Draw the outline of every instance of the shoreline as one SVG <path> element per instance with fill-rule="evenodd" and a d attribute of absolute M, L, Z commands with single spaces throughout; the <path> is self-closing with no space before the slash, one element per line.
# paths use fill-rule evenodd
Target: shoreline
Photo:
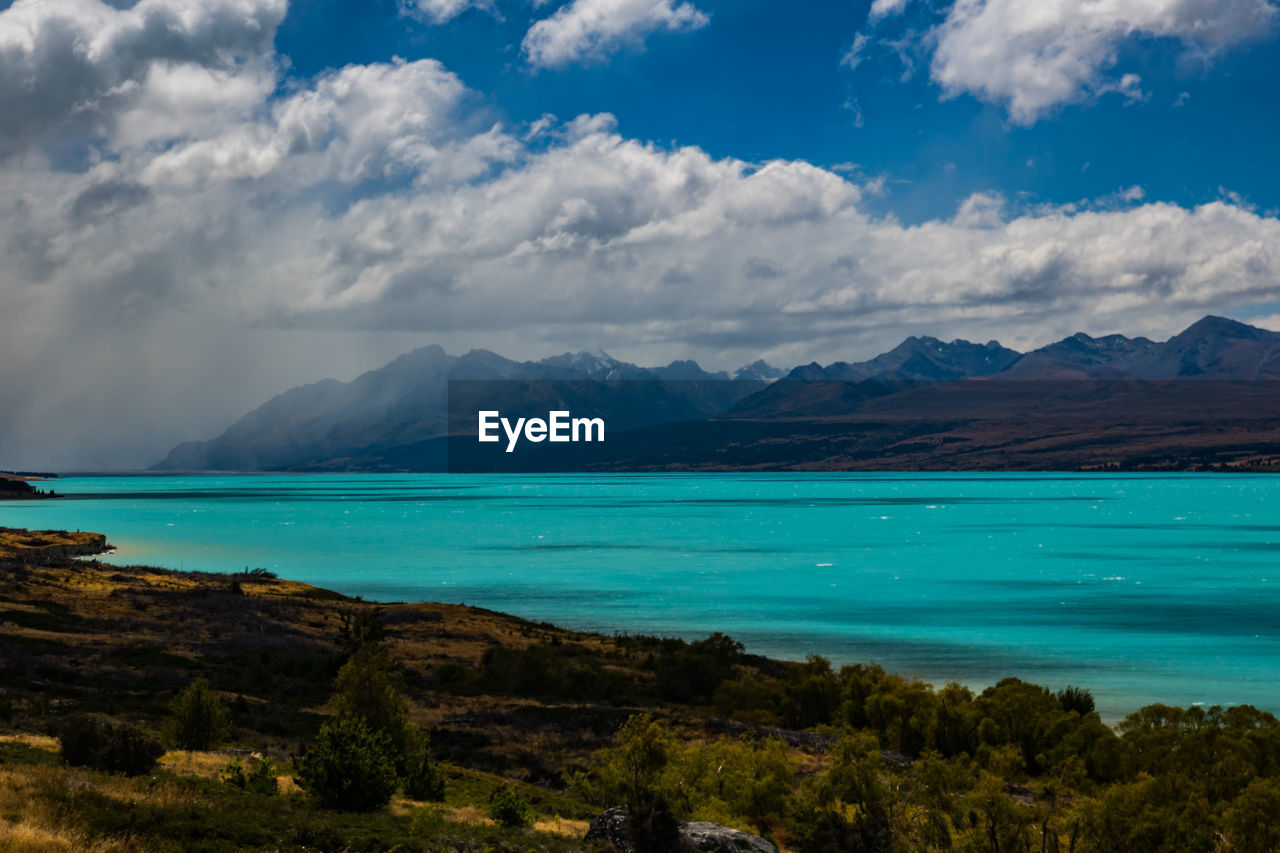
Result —
<path fill-rule="evenodd" d="M 0 472 L 0 500 L 22 500 L 57 499 L 64 496 L 58 494 L 52 489 L 45 491 L 30 486 L 31 481 L 43 482 L 47 480 L 56 479 L 56 475 Z"/>
<path fill-rule="evenodd" d="M 49 565 L 64 560 L 102 570 L 140 570 L 159 577 L 203 578 L 209 581 L 232 582 L 245 579 L 270 581 L 293 590 L 293 594 L 332 600 L 346 600 L 376 607 L 416 608 L 457 608 L 579 636 L 592 637 L 602 641 L 619 638 L 642 637 L 683 642 L 693 642 L 679 634 L 611 631 L 606 626 L 594 627 L 570 626 L 491 607 L 427 600 L 381 599 L 349 594 L 303 581 L 278 577 L 276 573 L 260 569 L 231 572 L 177 569 L 142 564 L 120 565 L 83 559 L 117 552 L 104 534 L 78 531 L 39 530 L 0 527 L 0 566 L 7 559 L 32 559 Z M 959 684 L 977 694 L 1004 679 L 1019 677 L 1014 671 L 985 679 L 959 679 L 953 674 L 936 677 L 902 674 L 896 670 L 890 670 L 897 677 L 935 689 L 944 684 Z M 809 650 L 803 656 L 781 656 L 766 652 L 748 652 L 752 658 L 767 662 L 773 668 L 803 667 L 806 659 L 816 656 L 826 659 L 819 651 Z M 1113 728 L 1142 708 L 1166 703 L 1157 698 L 1142 704 L 1136 703 L 1122 710 L 1099 711 L 1103 722 Z M 1245 702 L 1237 706 L 1197 701 L 1187 707 L 1254 707 Z M 863 660 L 844 665 L 880 666 L 876 663 Z M 1090 689 L 1088 684 L 1073 684 L 1067 685 Z"/>
<path fill-rule="evenodd" d="M 1094 659 L 1081 651 L 1040 657 L 1036 646 L 1028 645 L 1024 654 L 1015 647 L 967 647 L 959 636 L 952 645 L 919 651 L 907 640 L 900 651 L 888 640 L 869 634 L 865 636 L 799 632 L 784 636 L 773 631 L 756 632 L 733 612 L 705 614 L 698 618 L 626 618 L 626 614 L 590 610 L 566 614 L 564 607 L 549 606 L 541 599 L 519 600 L 518 596 L 491 594 L 432 584 L 411 584 L 403 588 L 382 588 L 348 577 L 318 578 L 313 575 L 299 581 L 329 592 L 387 604 L 447 602 L 478 603 L 482 609 L 538 623 L 552 624 L 571 631 L 602 636 L 635 635 L 670 637 L 692 641 L 712 632 L 723 632 L 744 643 L 753 654 L 789 664 L 801 664 L 810 653 L 830 658 L 836 667 L 873 661 L 895 674 L 936 687 L 955 681 L 978 693 L 1013 674 L 1056 689 L 1083 685 L 1095 696 L 1101 719 L 1113 726 L 1138 709 L 1154 703 L 1206 707 L 1252 704 L 1273 713 L 1280 711 L 1271 692 L 1242 683 L 1217 690 L 1217 681 L 1191 683 L 1175 669 L 1143 671 L 1135 680 L 1119 683 L 1104 670 L 1095 679 Z M 223 577 L 236 574 L 242 566 L 264 565 L 289 580 L 306 576 L 305 566 L 277 559 L 258 563 L 249 548 L 237 548 L 230 537 L 210 541 L 238 550 L 233 559 L 214 561 L 214 566 L 196 570 Z M 125 542 L 122 549 L 102 559 L 114 565 L 151 565 L 165 571 L 188 572 L 202 561 L 151 562 L 163 558 L 149 547 L 142 554 Z M 61 524 L 77 523 L 66 511 L 71 507 L 48 505 Z"/>
<path fill-rule="evenodd" d="M 114 550 L 103 534 L 90 532 L 57 530 L 31 530 L 23 528 L 0 527 L 0 558 L 32 558 L 39 559 L 85 557 L 109 553 Z"/>

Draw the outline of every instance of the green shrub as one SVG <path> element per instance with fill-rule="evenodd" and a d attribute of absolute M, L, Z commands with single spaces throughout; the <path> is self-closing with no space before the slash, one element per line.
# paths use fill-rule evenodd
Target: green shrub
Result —
<path fill-rule="evenodd" d="M 1095 709 L 1095 701 L 1091 692 L 1086 689 L 1070 685 L 1057 692 L 1056 696 L 1064 711 L 1070 712 L 1075 711 L 1082 716 L 1092 713 Z"/>
<path fill-rule="evenodd" d="M 398 756 L 406 752 L 408 736 L 407 719 L 407 703 L 402 693 L 402 679 L 400 671 L 384 647 L 372 643 L 360 647 L 342 667 L 337 675 L 332 705 L 338 717 L 360 717 L 370 730 L 381 734 L 386 738 L 394 755 Z"/>
<path fill-rule="evenodd" d="M 224 766 L 220 774 L 220 778 L 224 783 L 242 790 L 246 790 L 248 786 L 248 777 L 241 761 L 237 759 Z"/>
<path fill-rule="evenodd" d="M 340 625 L 337 635 L 338 644 L 349 654 L 353 654 L 367 645 L 379 645 L 385 637 L 386 631 L 382 608 L 376 606 L 372 608 L 349 609 L 340 613 Z"/>
<path fill-rule="evenodd" d="M 658 696 L 667 701 L 688 702 L 709 699 L 720 685 L 733 676 L 737 665 L 744 661 L 744 650 L 741 643 L 717 631 L 706 639 L 686 644 L 680 641 L 664 641 L 661 652 L 652 663 Z"/>
<path fill-rule="evenodd" d="M 278 573 L 259 567 L 251 569 L 247 567 L 242 571 L 234 574 L 233 577 L 240 577 L 259 580 L 271 580 L 278 579 Z"/>
<path fill-rule="evenodd" d="M 586 659 L 586 652 L 578 645 L 553 642 L 521 648 L 498 646 L 487 648 L 482 658 L 479 673 L 479 682 L 484 689 L 496 693 L 579 700 L 607 700 L 625 695 L 629 688 L 626 679 L 618 673 L 601 666 L 599 662 Z M 465 677 L 459 679 L 460 673 L 452 673 L 460 687 L 469 686 Z"/>
<path fill-rule="evenodd" d="M 418 808 L 413 813 L 410 824 L 410 832 L 414 837 L 434 839 L 438 838 L 442 832 L 451 827 L 446 807 L 434 804 Z"/>
<path fill-rule="evenodd" d="M 680 744 L 670 755 L 667 768 L 662 775 L 661 792 L 674 810 L 692 819 L 703 820 L 744 828 L 749 825 L 760 834 L 778 825 L 789 809 L 792 788 L 796 778 L 797 766 L 783 741 L 775 739 L 754 739 L 744 736 L 737 738 L 719 738 L 711 741 Z"/>
<path fill-rule="evenodd" d="M 391 748 L 385 734 L 371 730 L 361 717 L 346 716 L 325 724 L 300 762 L 297 780 L 323 807 L 351 811 L 374 811 L 389 802 L 396 788 L 397 780 Z"/>
<path fill-rule="evenodd" d="M 477 674 L 470 668 L 465 665 L 455 662 L 446 662 L 436 667 L 433 671 L 433 677 L 444 689 L 453 690 L 468 690 L 477 679 Z"/>
<path fill-rule="evenodd" d="M 839 686 L 829 660 L 816 654 L 810 654 L 804 665 L 796 669 L 784 690 L 785 699 L 782 709 L 783 723 L 790 728 L 809 728 L 819 725 L 829 724 L 839 703 Z"/>
<path fill-rule="evenodd" d="M 758 677 L 750 676 L 722 682 L 713 695 L 712 700 L 717 714 L 726 718 L 767 726 L 780 726 L 782 722 L 780 711 L 786 702 L 783 684 L 761 681 Z"/>
<path fill-rule="evenodd" d="M 892 832 L 892 792 L 885 784 L 882 776 L 885 766 L 875 737 L 866 732 L 843 737 L 831 747 L 826 768 L 812 780 L 805 805 L 800 811 L 796 848 L 803 853 L 823 851 L 857 851 L 861 853 L 887 853 L 895 849 Z M 1000 846 L 990 849 L 1003 851 L 1016 848 Z"/>
<path fill-rule="evenodd" d="M 222 780 L 227 784 L 248 792 L 268 796 L 272 796 L 278 793 L 277 769 L 272 761 L 265 756 L 254 761 L 251 769 L 247 771 L 241 761 L 237 759 L 224 768 L 221 775 Z"/>
<path fill-rule="evenodd" d="M 30 717 L 40 719 L 47 718 L 52 713 L 52 703 L 48 695 L 43 694 L 39 694 L 29 698 L 25 701 L 25 714 Z"/>
<path fill-rule="evenodd" d="M 1254 779 L 1226 812 L 1224 818 L 1225 828 L 1236 850 L 1280 850 L 1280 783 L 1273 779 Z"/>
<path fill-rule="evenodd" d="M 527 827 L 531 822 L 529 803 L 519 792 L 509 787 L 502 787 L 495 792 L 491 801 L 490 810 L 490 817 L 501 825 L 514 828 Z"/>
<path fill-rule="evenodd" d="M 429 746 L 429 740 L 425 733 L 415 732 L 405 753 L 400 759 L 402 788 L 405 795 L 418 801 L 439 802 L 444 801 L 446 781 L 444 772 L 435 761 Z"/>
<path fill-rule="evenodd" d="M 628 718 L 615 735 L 612 746 L 596 752 L 590 772 L 574 776 L 572 785 L 578 795 L 599 807 L 623 806 L 628 814 L 633 845 L 638 849 L 667 849 L 679 818 L 710 821 L 762 833 L 779 826 L 791 811 L 792 792 L 799 770 L 785 743 L 779 739 L 742 737 L 688 742 L 678 737 L 668 726 L 648 715 Z"/>
<path fill-rule="evenodd" d="M 200 678 L 194 681 L 170 703 L 169 710 L 171 715 L 165 727 L 165 735 L 175 747 L 188 750 L 207 750 L 215 746 L 225 734 L 227 726 L 227 712 L 220 697 L 211 691 L 207 680 Z"/>
<path fill-rule="evenodd" d="M 613 746 L 597 753 L 595 765 L 589 775 L 576 777 L 575 785 L 586 799 L 602 806 L 622 805 L 627 810 L 629 840 L 636 853 L 656 853 L 678 849 L 678 819 L 666 794 L 671 788 L 664 778 L 673 759 L 679 755 L 680 746 L 675 736 L 663 723 L 648 714 L 631 716 L 615 734 Z"/>
<path fill-rule="evenodd" d="M 1222 849 L 1217 840 L 1212 808 L 1201 790 L 1183 775 L 1175 773 L 1154 778 L 1141 773 L 1133 783 L 1111 785 L 1086 807 L 1083 839 L 1088 849 L 1140 853 L 1163 853 L 1167 851 L 1211 851 Z M 1240 850 L 1263 850 L 1267 848 L 1240 847 Z"/>
<path fill-rule="evenodd" d="M 649 714 L 637 715 L 628 718 L 614 735 L 612 747 L 597 751 L 591 773 L 576 777 L 574 783 L 580 795 L 590 802 L 603 807 L 623 805 L 634 813 L 633 802 L 639 798 L 646 798 L 661 787 L 663 773 L 678 749 L 678 742 L 669 728 Z"/>
<path fill-rule="evenodd" d="M 66 721 L 59 731 L 60 753 L 62 760 L 70 765 L 87 767 L 101 771 L 135 776 L 149 772 L 165 750 L 161 744 L 140 730 L 124 724 L 114 724 L 86 716 L 77 716 Z"/>

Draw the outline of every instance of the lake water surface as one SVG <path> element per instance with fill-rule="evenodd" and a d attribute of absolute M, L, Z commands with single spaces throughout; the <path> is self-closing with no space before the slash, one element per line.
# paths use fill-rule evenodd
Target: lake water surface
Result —
<path fill-rule="evenodd" d="M 1113 719 L 1150 702 L 1254 705 L 1280 713 L 1280 477 L 1256 475 L 890 474 L 689 475 L 282 475 L 66 478 L 51 483 L 67 500 L 0 503 L 0 525 L 102 531 L 118 549 L 107 561 L 217 571 L 264 567 L 287 577 L 374 599 L 464 602 L 582 629 L 701 637 L 719 629 L 741 640 L 754 652 L 798 659 L 813 651 L 839 662 L 869 661 L 937 683 L 956 680 L 978 687 L 1011 674 L 1056 688 L 1075 683 L 1093 689 L 1103 715 Z"/>

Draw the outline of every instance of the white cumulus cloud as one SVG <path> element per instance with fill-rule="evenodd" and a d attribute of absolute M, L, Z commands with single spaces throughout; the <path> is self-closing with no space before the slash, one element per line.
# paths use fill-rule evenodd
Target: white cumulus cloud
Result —
<path fill-rule="evenodd" d="M 661 31 L 675 32 L 699 29 L 709 24 L 709 17 L 690 3 L 673 0 L 572 0 L 548 18 L 535 22 L 526 34 L 521 46 L 530 63 L 537 67 L 558 67 L 580 62 L 598 61 L 622 48 L 639 45 L 651 34 Z"/>
<path fill-rule="evenodd" d="M 401 0 L 400 9 L 403 14 L 435 24 L 446 23 L 471 8 L 493 11 L 492 0 Z"/>
<path fill-rule="evenodd" d="M 880 19 L 900 14 L 912 0 L 874 0 L 869 11 L 869 19 L 874 22 Z"/>
<path fill-rule="evenodd" d="M 1278 7 L 1270 0 L 1019 0 L 956 0 L 941 23 L 926 36 L 934 46 L 932 77 L 951 95 L 967 92 L 987 101 L 1005 104 L 1014 122 L 1029 124 L 1056 107 L 1115 90 L 1132 99 L 1140 96 L 1135 75 L 1115 77 L 1112 73 L 1125 40 L 1137 37 L 1172 38 L 1182 43 L 1189 52 L 1205 58 L 1244 42 L 1270 34 Z M 878 0 L 876 6 L 884 15 L 901 7 L 903 3 Z"/>

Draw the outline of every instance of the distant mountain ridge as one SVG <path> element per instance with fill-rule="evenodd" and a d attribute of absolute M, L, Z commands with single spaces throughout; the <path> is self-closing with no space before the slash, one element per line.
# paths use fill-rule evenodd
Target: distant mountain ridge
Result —
<path fill-rule="evenodd" d="M 1095 338 L 1079 334 L 1027 354 L 1009 372 L 1009 378 L 1060 378 L 1067 372 L 1074 378 L 1129 378 L 1146 379 L 1203 378 L 1241 380 L 1280 379 L 1280 334 L 1228 319 L 1210 316 L 1199 321 L 1166 342 L 1157 343 L 1144 338 L 1129 338 L 1119 335 Z"/>
<path fill-rule="evenodd" d="M 1024 354 L 990 341 L 985 346 L 958 339 L 947 343 L 931 337 L 911 337 L 892 350 L 862 363 L 837 362 L 823 367 L 815 363 L 793 369 L 787 378 L 803 380 L 857 381 L 866 379 L 940 381 L 985 377 L 1008 379 L 1158 379 L 1207 378 L 1241 380 L 1280 379 L 1280 334 L 1221 317 L 1207 316 L 1161 344 L 1142 337 L 1131 338 L 1118 334 L 1095 338 L 1082 332 Z"/>
<path fill-rule="evenodd" d="M 580 398 L 613 414 L 612 428 L 626 429 L 726 415 L 741 401 L 778 379 L 846 382 L 882 381 L 880 386 L 852 392 L 861 396 L 892 393 L 899 383 L 948 383 L 963 380 L 1280 379 L 1280 334 L 1211 315 L 1164 342 L 1115 334 L 1096 338 L 1082 332 L 1024 354 L 991 341 L 986 344 L 912 336 L 890 351 L 863 362 L 810 363 L 785 372 L 761 360 L 730 373 L 705 371 L 694 361 L 675 361 L 663 367 L 640 367 L 599 352 L 566 353 L 536 361 L 514 361 L 483 349 L 453 357 L 434 344 L 415 350 L 345 383 L 330 379 L 288 390 L 246 415 L 217 438 L 178 445 L 155 468 L 159 470 L 403 470 L 419 448 L 448 433 L 446 405 L 449 380 L 547 380 L 624 382 L 645 379 L 650 383 L 624 400 L 612 400 L 584 388 Z M 813 411 L 799 399 L 783 399 L 796 391 L 779 387 L 748 401 L 759 416 L 781 417 L 792 411 Z"/>
<path fill-rule="evenodd" d="M 836 362 L 824 368 L 814 363 L 792 371 L 788 378 L 811 380 L 858 381 L 869 379 L 947 381 L 997 374 L 1007 369 L 1021 358 L 1022 354 L 1004 347 L 994 340 L 982 345 L 958 339 L 946 344 L 934 337 L 908 337 L 892 350 L 868 361 L 857 363 Z"/>
<path fill-rule="evenodd" d="M 775 378 L 783 372 L 761 361 L 737 371 L 740 381 L 731 383 L 727 372 L 708 373 L 692 361 L 675 361 L 664 367 L 644 368 L 615 359 L 605 353 L 566 353 L 536 362 L 510 360 L 488 350 L 473 350 L 461 356 L 451 356 L 437 345 L 419 348 L 347 383 L 327 379 L 286 391 L 244 416 L 216 439 L 183 443 L 172 450 L 153 469 L 191 471 L 319 470 L 361 470 L 379 465 L 379 459 L 393 449 L 416 445 L 444 435 L 447 430 L 447 388 L 450 380 L 548 380 L 602 382 L 646 381 L 651 384 L 649 401 L 627 400 L 613 411 L 617 428 L 629 428 L 666 420 L 706 418 L 722 412 L 764 384 L 764 376 Z"/>

